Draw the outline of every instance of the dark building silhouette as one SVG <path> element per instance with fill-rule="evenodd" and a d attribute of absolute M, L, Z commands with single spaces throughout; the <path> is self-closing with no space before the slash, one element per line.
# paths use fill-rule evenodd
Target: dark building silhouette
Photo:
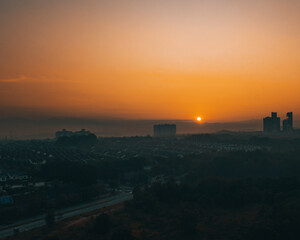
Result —
<path fill-rule="evenodd" d="M 277 112 L 272 112 L 271 117 L 267 117 L 263 119 L 263 131 L 265 132 L 272 133 L 276 132 L 280 132 L 280 119 L 281 118 L 277 117 Z"/>
<path fill-rule="evenodd" d="M 293 114 L 292 112 L 288 112 L 286 115 L 286 119 L 283 120 L 283 131 L 286 132 L 292 132 L 293 130 Z"/>
<path fill-rule="evenodd" d="M 75 132 L 69 131 L 65 129 L 60 130 L 62 131 L 57 131 L 55 134 L 56 138 L 63 137 L 81 136 L 86 136 L 92 134 L 90 131 L 86 131 L 85 129 L 81 129 L 81 131 L 77 131 Z"/>
<path fill-rule="evenodd" d="M 154 137 L 175 137 L 176 135 L 176 125 L 174 124 L 160 124 L 158 125 L 154 125 L 153 127 L 154 133 Z"/>

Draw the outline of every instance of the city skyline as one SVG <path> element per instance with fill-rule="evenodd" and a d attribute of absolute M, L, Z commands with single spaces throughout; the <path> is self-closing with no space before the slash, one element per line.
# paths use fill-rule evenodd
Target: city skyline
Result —
<path fill-rule="evenodd" d="M 82 239 L 95 240 L 173 240 L 180 239 L 233 240 L 258 240 L 275 239 L 294 240 L 299 235 L 300 211 L 300 23 L 300 0 L 31 0 L 0 0 L 0 239 L 31 240 L 35 239 L 70 240 Z"/>

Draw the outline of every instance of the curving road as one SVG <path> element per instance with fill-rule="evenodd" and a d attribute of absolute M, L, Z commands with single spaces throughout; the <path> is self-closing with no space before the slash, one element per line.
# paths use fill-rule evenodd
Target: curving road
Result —
<path fill-rule="evenodd" d="M 122 202 L 132 199 L 132 194 L 123 192 L 115 196 L 107 197 L 97 201 L 91 202 L 86 204 L 82 204 L 75 207 L 72 207 L 60 210 L 58 215 L 55 218 L 56 221 L 82 214 L 106 207 L 115 205 Z M 0 239 L 10 236 L 14 235 L 14 231 L 16 230 L 20 232 L 26 231 L 40 227 L 45 226 L 46 224 L 45 220 L 45 215 L 41 215 L 35 218 L 31 218 L 9 225 L 0 228 Z"/>

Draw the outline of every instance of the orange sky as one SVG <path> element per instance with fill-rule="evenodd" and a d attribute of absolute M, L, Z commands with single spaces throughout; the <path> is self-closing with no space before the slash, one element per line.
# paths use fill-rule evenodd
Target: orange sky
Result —
<path fill-rule="evenodd" d="M 232 0 L 187 0 L 142 1 L 138 0 L 120 1 L 72 0 L 33 1 L 1 0 L 0 6 L 0 109 L 5 114 L 20 115 L 19 110 L 8 109 L 33 109 L 59 116 L 74 116 L 161 119 L 192 119 L 199 115 L 206 121 L 227 121 L 260 118 L 272 111 L 277 111 L 281 114 L 291 110 L 297 114 L 300 103 L 300 0 L 254 0 L 250 1 Z"/>

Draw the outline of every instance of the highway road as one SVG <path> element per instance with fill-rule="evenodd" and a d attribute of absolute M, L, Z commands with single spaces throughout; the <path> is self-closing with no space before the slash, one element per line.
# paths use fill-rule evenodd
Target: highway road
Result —
<path fill-rule="evenodd" d="M 55 220 L 58 221 L 67 218 L 82 214 L 106 207 L 115 205 L 122 202 L 132 199 L 132 194 L 123 192 L 118 195 L 107 197 L 97 201 L 91 202 L 86 204 L 82 204 L 77 206 L 64 209 L 60 210 L 59 213 L 55 216 Z M 21 221 L 17 222 L 13 224 L 1 227 L 0 228 L 0 239 L 10 236 L 14 235 L 15 228 L 20 232 L 27 231 L 33 229 L 47 225 L 46 224 L 45 219 L 45 215 L 41 215 L 35 218 L 31 218 Z"/>

